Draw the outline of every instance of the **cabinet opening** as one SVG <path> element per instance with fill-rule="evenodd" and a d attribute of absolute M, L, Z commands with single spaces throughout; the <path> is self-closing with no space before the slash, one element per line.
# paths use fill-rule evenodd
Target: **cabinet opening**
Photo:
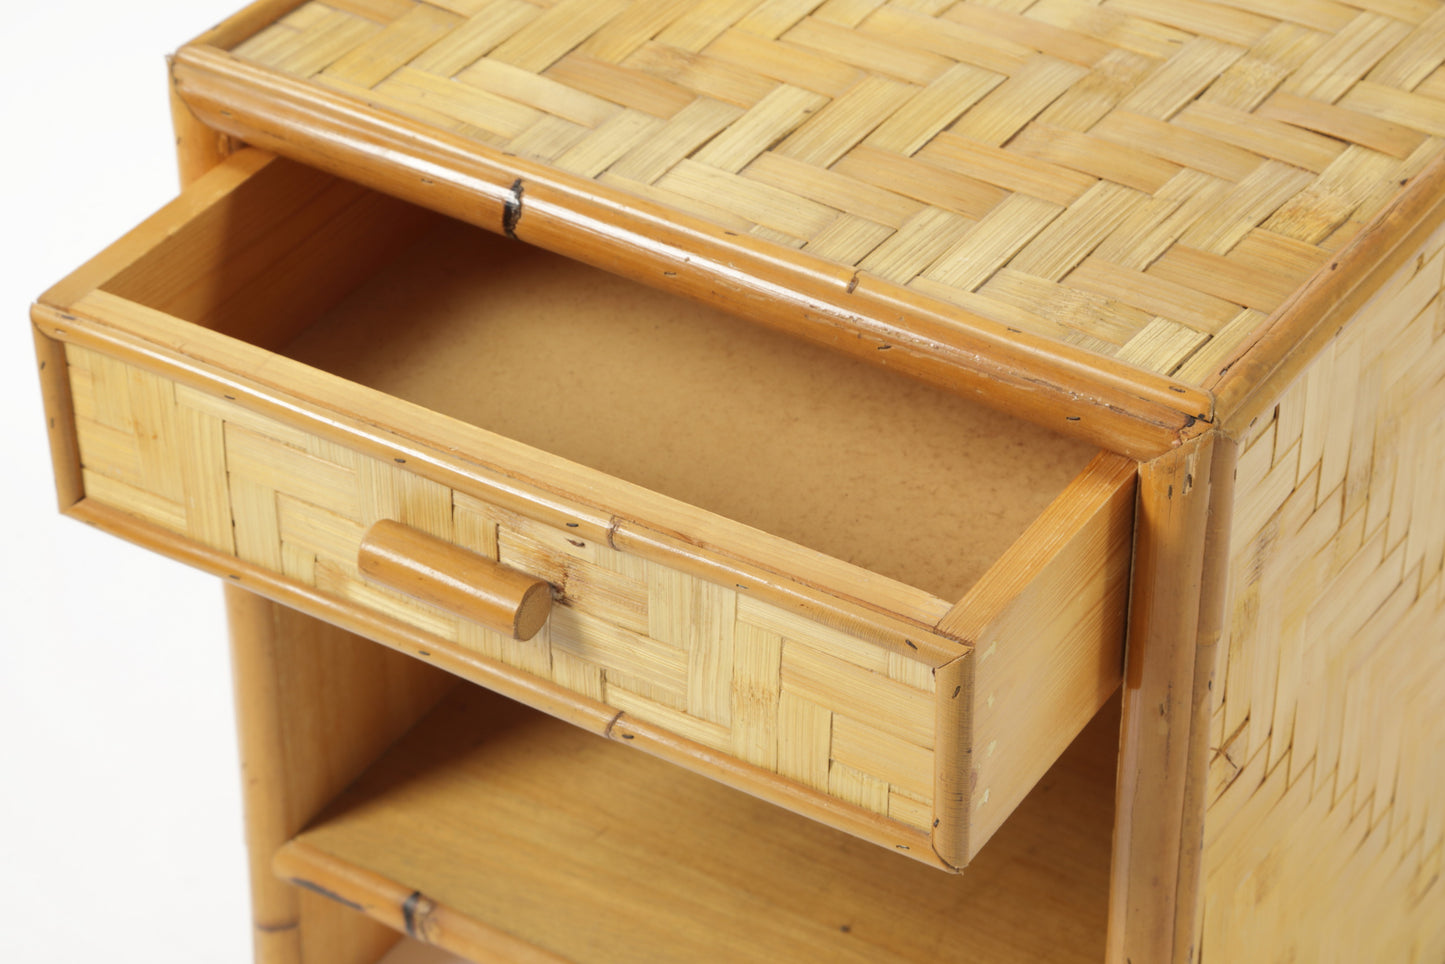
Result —
<path fill-rule="evenodd" d="M 809 961 L 850 962 L 1095 961 L 1103 957 L 1119 700 L 1112 699 L 1049 771 L 990 845 L 961 877 L 946 877 L 913 862 L 471 687 L 462 686 L 381 758 L 313 824 L 279 851 L 274 864 L 280 876 L 336 897 L 409 934 L 478 960 L 534 947 L 574 962 Z"/>
<path fill-rule="evenodd" d="M 103 285 L 104 290 L 243 340 L 851 563 L 951 602 L 960 598 L 1096 454 L 1092 447 L 887 370 L 672 295 L 415 207 L 289 162 L 275 161 Z"/>

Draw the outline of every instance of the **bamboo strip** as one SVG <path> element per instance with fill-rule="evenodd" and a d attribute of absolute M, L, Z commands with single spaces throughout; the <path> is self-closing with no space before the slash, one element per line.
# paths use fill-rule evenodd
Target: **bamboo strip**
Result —
<path fill-rule="evenodd" d="M 63 512 L 80 500 L 84 494 L 81 472 L 82 459 L 77 430 L 76 407 L 64 344 L 41 331 L 39 327 L 33 327 L 32 332 L 36 349 L 38 371 L 46 420 L 46 428 L 56 486 L 58 506 Z"/>
<path fill-rule="evenodd" d="M 1110 907 L 1109 960 L 1189 961 L 1194 955 L 1198 888 L 1197 842 L 1203 831 L 1203 794 L 1196 777 L 1206 769 L 1209 668 L 1213 661 L 1213 633 L 1220 620 L 1211 607 L 1222 606 L 1222 579 L 1212 571 L 1222 564 L 1223 551 L 1207 552 L 1223 534 L 1211 525 L 1211 510 L 1217 523 L 1228 503 L 1226 481 L 1233 473 L 1231 446 L 1208 433 L 1171 455 L 1140 466 L 1140 488 L 1125 695 Z"/>
<path fill-rule="evenodd" d="M 365 923 L 330 901 L 302 894 L 275 878 L 270 869 L 271 856 L 408 726 L 425 713 L 453 682 L 446 674 L 230 585 L 225 596 L 232 649 L 245 795 L 246 837 L 251 866 L 252 913 L 257 959 L 283 964 L 319 959 L 340 962 L 381 954 L 395 941 L 394 933 Z M 373 710 L 362 719 L 353 711 L 358 702 Z"/>
<path fill-rule="evenodd" d="M 285 86 L 279 79 L 250 74 L 244 65 L 223 62 L 219 63 L 202 55 L 199 49 L 190 49 L 185 56 L 186 64 L 178 63 L 178 74 L 189 75 L 190 81 L 181 81 L 184 90 L 189 82 L 191 95 L 199 95 L 199 90 L 193 85 L 203 77 L 224 85 L 228 116 L 214 114 L 206 110 L 208 121 L 221 123 L 221 127 L 232 127 L 258 109 L 265 111 L 276 102 L 266 99 L 279 93 L 278 85 Z M 909 298 L 901 293 L 891 292 L 875 303 L 881 315 L 889 311 L 889 306 L 899 301 L 910 302 L 908 314 L 917 320 L 909 323 L 911 327 L 929 332 L 934 346 L 926 356 L 919 355 L 905 358 L 909 353 L 894 352 L 890 363 L 904 363 L 924 377 L 929 377 L 925 372 L 947 364 L 952 352 L 947 346 L 958 339 L 960 328 L 956 319 L 932 329 L 930 319 L 938 317 L 937 309 L 929 306 L 927 301 Z M 434 147 L 421 148 L 422 144 L 440 145 L 441 132 L 414 130 L 405 137 L 406 151 L 388 151 L 385 162 L 377 161 L 381 166 L 372 167 L 360 156 L 354 157 L 352 172 L 357 178 L 367 179 L 369 170 L 386 182 L 393 192 L 437 204 L 436 187 L 447 180 L 444 176 L 440 181 L 428 174 L 433 184 L 419 184 L 418 180 L 393 181 L 382 173 L 400 158 L 415 156 L 417 151 L 430 152 Z M 1058 420 L 1060 428 L 1067 431 L 1094 433 L 1101 438 L 1107 437 L 1099 431 L 1113 422 L 1123 422 L 1108 433 L 1109 443 L 1129 452 L 1141 451 L 1137 437 L 1141 434 L 1138 429 L 1124 429 L 1130 418 L 1109 413 L 1120 410 L 1117 404 L 1096 411 L 1092 417 L 1074 422 Z M 546 212 L 562 213 L 574 209 L 575 201 L 555 206 L 546 202 L 547 189 L 529 180 L 527 189 L 535 200 L 540 196 L 542 204 L 534 203 L 533 213 L 544 212 L 544 217 L 534 217 L 530 223 L 536 231 L 532 237 L 546 246 L 553 247 L 575 243 L 577 235 L 566 232 L 553 232 L 547 223 Z M 1121 370 L 1117 377 L 1135 386 L 1135 393 L 1148 384 L 1147 399 L 1165 409 L 1184 407 L 1193 408 L 1197 414 L 1208 406 L 1189 389 L 1179 392 L 1150 381 L 1147 377 L 1140 381 L 1135 373 L 1124 379 Z M 708 264 L 710 256 L 706 253 L 719 242 L 711 239 L 704 244 L 699 236 L 695 236 L 685 247 L 698 252 L 673 279 L 648 270 L 641 275 L 654 284 L 681 285 L 685 291 L 698 280 L 697 269 Z M 734 308 L 756 310 L 758 318 L 782 320 L 786 317 L 792 317 L 790 303 L 803 291 L 810 290 L 807 285 L 789 289 L 790 293 L 776 292 L 780 297 L 761 298 Z M 984 358 L 1008 359 L 1020 353 L 1017 341 L 1002 336 L 1009 334 L 1000 327 L 996 328 L 998 345 L 987 350 L 967 353 L 973 364 Z M 845 296 L 850 276 L 830 281 L 815 290 L 808 303 L 814 305 Z M 482 220 L 489 225 L 500 224 L 505 191 L 497 189 L 495 215 L 487 216 L 484 210 L 479 215 L 477 198 L 468 202 L 466 213 L 469 218 Z M 858 319 L 857 308 L 886 293 L 869 285 L 866 291 L 861 281 L 848 299 L 853 306 L 846 315 L 851 318 Z M 648 243 L 628 249 L 637 253 L 658 250 L 658 230 L 655 225 L 647 230 Z M 1040 382 L 1032 379 L 1027 390 L 1018 395 L 1018 400 L 1038 405 Z M 845 341 L 840 344 L 871 358 L 877 358 L 873 344 Z M 321 133 L 322 129 L 318 124 L 308 124 L 309 135 L 303 134 L 301 140 L 289 140 L 289 150 L 302 150 L 307 137 Z M 1041 342 L 1022 355 L 1038 358 L 1040 350 L 1045 357 L 1056 358 L 1059 352 Z M 1065 393 L 1061 398 L 1066 408 L 1077 407 L 1084 396 L 1076 393 Z M 239 74 L 247 76 L 244 86 L 234 86 L 230 80 L 222 81 L 221 77 L 232 77 Z M 513 161 L 508 172 L 500 177 L 509 185 L 516 179 L 513 172 L 518 161 Z M 629 274 L 642 270 L 640 263 L 632 268 L 617 264 L 617 269 Z M 190 61 L 207 64 L 204 73 L 190 70 Z M 247 137 L 265 139 L 259 128 L 250 127 Z M 730 263 L 736 265 L 741 254 L 735 250 L 725 258 Z M 476 181 L 469 181 L 463 190 L 468 193 L 477 190 Z M 1090 370 L 1099 370 L 1099 361 L 1090 361 L 1084 367 Z M 308 90 L 306 98 L 314 101 L 319 93 Z M 832 288 L 835 283 L 837 294 L 825 296 L 823 292 Z M 1025 370 L 1036 363 L 1030 362 L 1012 370 Z M 728 245 L 735 249 L 737 244 L 736 239 L 728 239 Z M 368 118 L 366 124 L 373 125 L 381 118 Z M 709 288 L 698 288 L 698 294 L 705 296 Z M 354 138 L 348 138 L 348 143 L 355 145 L 361 143 Z M 299 90 L 289 89 L 287 96 L 299 94 Z M 241 100 L 249 100 L 250 107 L 241 107 Z M 375 134 L 381 136 L 383 128 L 375 128 Z M 589 197 L 595 197 L 595 189 L 587 192 Z M 809 326 L 806 330 L 817 332 L 816 328 Z M 1070 361 L 1065 367 L 1072 367 L 1076 362 Z M 1128 412 L 1130 406 L 1124 405 L 1121 409 Z M 217 68 L 222 68 L 219 74 L 212 72 Z M 1116 376 L 1110 375 L 1105 380 L 1113 380 Z M 819 280 L 825 277 L 821 274 L 814 277 Z M 1081 354 L 1076 360 L 1084 361 Z"/>
<path fill-rule="evenodd" d="M 885 275 L 905 281 L 917 265 L 894 265 L 879 226 L 897 227 L 907 220 L 830 204 L 845 217 L 791 219 L 785 212 L 819 201 L 803 176 L 767 182 L 782 192 L 741 212 L 710 197 L 696 169 L 686 172 L 694 190 L 679 192 L 658 183 L 698 162 L 730 174 L 745 170 L 770 148 L 823 178 L 837 172 L 921 202 L 980 221 L 1015 190 L 1080 211 L 1079 220 L 1092 218 L 1091 176 L 1153 195 L 1111 228 L 1109 260 L 1143 269 L 1182 236 L 1187 247 L 1222 255 L 1264 223 L 1307 242 L 1323 260 L 1389 204 L 1399 178 L 1412 175 L 1440 151 L 1429 83 L 1441 62 L 1429 42 L 1440 28 L 1431 11 L 1390 6 L 1360 10 L 1315 2 L 1272 10 L 1180 0 L 1124 0 L 1097 11 L 1062 0 L 1042 0 L 1024 15 L 1009 4 L 754 3 L 726 0 L 690 7 L 668 0 L 637 4 L 557 5 L 542 13 L 516 0 L 452 4 L 469 18 L 375 87 L 378 97 L 421 123 L 461 137 L 461 166 L 497 162 L 477 147 L 497 148 L 657 202 L 659 223 L 678 223 L 684 212 L 762 247 L 750 277 L 781 269 L 790 292 L 822 277 L 857 296 L 854 272 L 886 264 Z M 1210 368 L 1184 364 L 1192 352 L 1210 360 L 1230 355 L 1254 335 L 1243 324 L 1198 328 L 1190 317 L 1158 316 L 1147 340 L 1100 336 L 1049 323 L 1026 325 L 1058 346 L 1077 346 L 1130 363 L 1135 386 L 1145 366 L 1191 374 Z M 499 75 L 510 66 L 517 84 L 543 82 L 632 111 L 601 137 L 565 125 L 579 119 L 478 94 L 455 97 L 452 74 Z M 546 171 L 506 162 L 489 179 L 502 195 L 520 176 L 534 200 L 526 237 L 549 246 L 567 245 L 535 215 L 560 209 L 589 218 L 593 189 L 549 197 L 555 178 Z M 277 25 L 276 51 L 240 51 L 277 64 L 294 55 L 297 73 L 337 59 L 315 33 L 332 13 L 314 2 Z M 724 117 L 692 119 L 664 137 L 640 115 L 670 120 L 707 101 L 760 112 L 708 144 Z M 952 287 L 935 277 L 918 286 L 929 309 L 980 303 Z M 712 264 L 695 256 L 673 284 L 707 297 Z M 943 189 L 937 178 L 968 173 L 990 182 L 1002 193 Z M 423 16 L 377 6 L 352 20 L 386 27 Z M 205 119 L 255 141 L 263 132 L 238 126 L 233 95 L 224 115 Z M 1018 251 L 1011 267 L 1057 281 L 1060 276 Z M 632 200 L 612 193 L 609 210 L 588 223 L 611 223 Z M 610 244 L 601 255 L 621 271 L 636 263 Z M 732 307 L 759 316 L 779 310 L 760 301 Z M 281 90 L 274 71 L 247 93 Z M 1367 148 L 1404 162 L 1397 173 Z M 304 149 L 294 132 L 271 143 Z M 681 248 L 700 254 L 709 246 L 692 237 Z M 271 112 L 272 137 L 289 122 Z M 858 298 L 836 307 L 857 318 Z M 315 98 L 287 102 L 315 111 Z M 553 87 L 560 110 L 570 97 Z M 404 174 L 383 187 L 405 188 Z M 364 85 L 344 89 L 365 100 Z M 798 104 L 770 117 L 790 97 Z"/>
<path fill-rule="evenodd" d="M 580 698 L 543 679 L 496 663 L 378 612 L 363 613 L 335 599 L 273 575 L 269 570 L 228 558 L 93 501 L 83 501 L 71 510 L 72 515 L 136 543 L 159 549 L 186 562 L 228 578 L 242 586 L 404 652 L 478 684 L 598 734 L 607 734 L 669 761 L 746 789 L 749 793 L 931 864 L 937 862 L 925 841 L 885 819 L 791 784 L 762 781 L 748 765 L 638 721 L 617 718 L 616 711 Z"/>

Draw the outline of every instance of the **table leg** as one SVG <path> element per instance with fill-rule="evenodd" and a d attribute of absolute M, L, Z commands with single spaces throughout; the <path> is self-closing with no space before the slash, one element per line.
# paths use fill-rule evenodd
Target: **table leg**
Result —
<path fill-rule="evenodd" d="M 272 855 L 435 703 L 456 680 L 437 669 L 247 591 L 227 585 L 226 594 L 236 692 L 247 841 L 250 857 L 256 961 L 260 964 L 373 964 L 395 941 L 399 935 L 323 895 L 305 890 L 305 883 L 280 880 L 271 870 Z"/>

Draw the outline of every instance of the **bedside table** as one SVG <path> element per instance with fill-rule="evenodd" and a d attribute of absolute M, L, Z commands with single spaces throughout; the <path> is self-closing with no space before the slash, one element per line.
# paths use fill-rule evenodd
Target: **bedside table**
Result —
<path fill-rule="evenodd" d="M 223 575 L 231 602 L 261 957 L 371 958 L 392 938 L 353 913 L 478 957 L 935 959 L 939 941 L 967 956 L 1132 960 L 1255 959 L 1322 941 L 1400 957 L 1434 953 L 1440 850 L 1430 760 L 1443 690 L 1428 643 L 1441 637 L 1441 310 L 1440 14 L 1432 4 L 1375 13 L 1334 5 L 1279 21 L 1217 5 L 1100 11 L 1044 3 L 1022 14 L 963 3 L 926 15 L 906 5 L 549 7 L 518 4 L 259 4 L 179 53 L 174 65 L 181 164 L 193 181 L 181 198 L 44 296 L 35 312 L 62 502 L 73 515 Z M 542 632 L 492 597 L 520 577 L 553 598 Z M 1374 874 L 1375 930 L 1354 935 L 1341 912 Z M 551 723 L 463 684 L 457 676 L 561 718 Z M 1123 679 L 1121 725 L 1108 700 Z"/>

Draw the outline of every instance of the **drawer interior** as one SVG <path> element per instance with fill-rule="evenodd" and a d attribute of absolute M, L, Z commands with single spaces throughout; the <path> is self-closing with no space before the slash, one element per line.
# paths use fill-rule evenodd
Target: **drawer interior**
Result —
<path fill-rule="evenodd" d="M 260 345 L 333 373 L 851 563 L 947 601 L 959 600 L 1096 454 L 1094 448 L 868 363 L 288 163 L 283 171 L 254 179 L 103 285 L 105 291 Z"/>
<path fill-rule="evenodd" d="M 36 324 L 62 347 L 71 393 L 54 410 L 77 429 L 68 458 L 80 515 L 562 717 L 924 862 L 956 871 L 970 862 L 1118 685 L 1133 528 L 1135 464 L 920 383 L 875 365 L 553 255 L 291 161 L 243 150 L 42 298 Z M 544 632 L 522 641 L 361 571 L 361 545 L 383 520 L 546 581 L 556 602 Z"/>
<path fill-rule="evenodd" d="M 1097 961 L 1103 957 L 1118 715 L 1117 698 L 1082 732 L 962 877 L 942 877 L 926 867 L 558 722 L 484 691 L 462 685 L 423 719 L 297 837 L 280 849 L 274 863 L 279 875 L 357 907 L 391 926 L 474 959 L 532 959 L 536 948 L 575 962 L 690 961 L 966 962 Z"/>

